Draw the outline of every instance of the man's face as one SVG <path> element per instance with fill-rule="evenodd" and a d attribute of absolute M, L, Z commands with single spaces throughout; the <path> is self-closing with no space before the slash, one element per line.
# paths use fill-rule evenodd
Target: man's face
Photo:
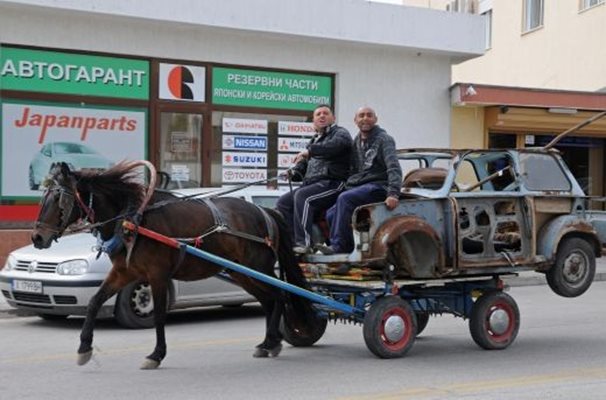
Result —
<path fill-rule="evenodd" d="M 318 131 L 328 126 L 333 124 L 335 120 L 334 115 L 328 107 L 320 107 L 315 110 L 313 114 L 313 122 L 314 128 Z"/>
<path fill-rule="evenodd" d="M 367 132 L 371 130 L 376 124 L 378 119 L 373 109 L 367 107 L 363 107 L 358 110 L 354 118 L 355 123 L 362 132 Z"/>

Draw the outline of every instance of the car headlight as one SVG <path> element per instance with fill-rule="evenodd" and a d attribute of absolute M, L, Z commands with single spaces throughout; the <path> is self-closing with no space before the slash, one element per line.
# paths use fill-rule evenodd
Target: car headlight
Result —
<path fill-rule="evenodd" d="M 60 275 L 82 275 L 86 273 L 88 269 L 88 262 L 84 260 L 71 260 L 59 264 L 57 267 L 57 273 Z"/>
<path fill-rule="evenodd" d="M 7 258 L 6 263 L 5 261 L 4 269 L 5 271 L 9 271 L 15 268 L 17 261 L 15 257 L 14 257 L 11 252 Z"/>

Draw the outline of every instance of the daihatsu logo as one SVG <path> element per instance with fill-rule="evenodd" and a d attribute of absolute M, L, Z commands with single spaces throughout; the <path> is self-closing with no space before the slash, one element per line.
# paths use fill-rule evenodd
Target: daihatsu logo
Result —
<path fill-rule="evenodd" d="M 38 262 L 35 260 L 31 262 L 28 267 L 28 271 L 30 274 L 34 272 L 35 272 L 36 268 L 37 270 Z"/>

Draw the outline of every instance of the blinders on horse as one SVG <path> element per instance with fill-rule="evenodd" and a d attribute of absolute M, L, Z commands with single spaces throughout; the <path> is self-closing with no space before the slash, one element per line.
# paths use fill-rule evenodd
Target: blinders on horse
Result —
<path fill-rule="evenodd" d="M 49 224 L 38 221 L 35 223 L 36 228 L 43 228 L 52 231 L 60 236 L 67 227 L 69 223 L 69 219 L 72 213 L 75 203 L 76 195 L 74 191 L 62 185 L 55 180 L 53 180 L 50 184 L 41 200 L 42 211 L 52 203 L 56 203 L 59 210 L 59 226 L 54 227 Z"/>

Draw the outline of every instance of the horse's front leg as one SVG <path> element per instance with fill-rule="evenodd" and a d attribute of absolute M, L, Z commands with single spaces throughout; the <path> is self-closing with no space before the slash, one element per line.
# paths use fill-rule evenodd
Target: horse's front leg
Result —
<path fill-rule="evenodd" d="M 78 349 L 78 354 L 77 365 L 85 365 L 91 359 L 93 352 L 92 344 L 93 340 L 93 334 L 96 318 L 100 309 L 105 302 L 127 284 L 136 278 L 127 273 L 120 262 L 115 262 L 109 274 L 97 292 L 89 302 L 85 319 L 80 336 L 80 345 Z"/>
<path fill-rule="evenodd" d="M 168 278 L 164 279 L 150 279 L 154 304 L 154 318 L 156 333 L 156 345 L 153 352 L 149 355 L 146 358 L 141 366 L 141 369 L 154 369 L 158 368 L 165 356 L 167 351 L 166 347 L 165 328 L 165 324 L 167 312 L 168 284 Z"/>

